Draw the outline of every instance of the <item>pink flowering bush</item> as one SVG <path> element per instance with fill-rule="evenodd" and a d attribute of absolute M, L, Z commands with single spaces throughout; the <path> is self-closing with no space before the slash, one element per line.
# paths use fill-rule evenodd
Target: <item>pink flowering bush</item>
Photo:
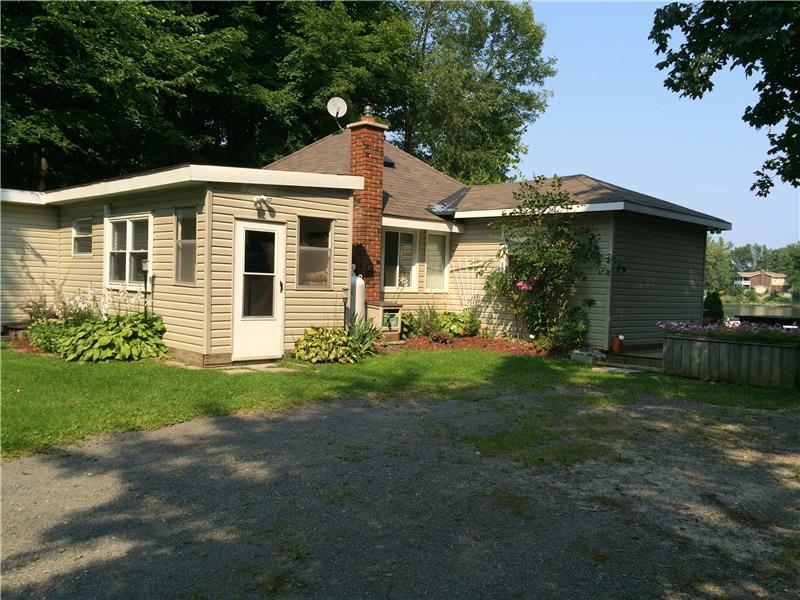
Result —
<path fill-rule="evenodd" d="M 571 208 L 576 202 L 562 187 L 560 178 L 556 177 L 549 181 L 541 178 L 522 183 L 514 196 L 519 205 L 507 218 L 496 221 L 491 225 L 502 230 L 502 237 L 505 241 L 499 256 L 505 268 L 490 270 L 486 277 L 485 289 L 506 305 L 517 321 L 517 332 L 530 334 L 537 348 L 560 351 L 570 350 L 581 345 L 588 327 L 588 320 L 584 311 L 573 302 L 575 285 L 591 271 L 606 272 L 610 258 L 601 254 L 596 234 L 589 228 L 579 226 Z M 592 306 L 592 299 L 584 299 L 584 306 Z"/>
<path fill-rule="evenodd" d="M 737 325 L 721 323 L 699 324 L 677 321 L 659 321 L 658 326 L 669 334 L 685 335 L 747 341 L 800 342 L 800 329 L 795 328 L 787 329 L 780 326 L 773 326 L 765 324 L 743 322 Z"/>

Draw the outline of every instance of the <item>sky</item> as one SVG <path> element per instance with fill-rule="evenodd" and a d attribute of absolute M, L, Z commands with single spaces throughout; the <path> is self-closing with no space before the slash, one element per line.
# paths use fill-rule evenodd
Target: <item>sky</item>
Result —
<path fill-rule="evenodd" d="M 558 73 L 546 86 L 553 91 L 547 110 L 529 128 L 523 139 L 529 150 L 519 166 L 525 176 L 584 174 L 698 210 L 732 222 L 733 229 L 722 236 L 736 244 L 757 243 L 776 248 L 800 240 L 800 190 L 777 182 L 769 198 L 759 198 L 749 191 L 756 171 L 767 157 L 768 143 L 765 130 L 758 131 L 740 120 L 746 106 L 756 102 L 755 78 L 747 79 L 742 70 L 722 71 L 714 77 L 715 89 L 700 100 L 685 99 L 663 87 L 663 73 L 656 69 L 655 47 L 648 39 L 656 4 L 642 3 L 532 3 L 536 19 L 547 27 L 544 55 L 556 57 Z"/>

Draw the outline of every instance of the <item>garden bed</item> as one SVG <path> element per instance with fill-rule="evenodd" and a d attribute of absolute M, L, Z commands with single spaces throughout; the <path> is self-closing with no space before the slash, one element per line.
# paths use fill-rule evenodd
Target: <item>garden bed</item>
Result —
<path fill-rule="evenodd" d="M 549 350 L 537 350 L 533 344 L 522 340 L 501 338 L 471 337 L 454 338 L 450 344 L 434 342 L 426 336 L 413 336 L 406 341 L 405 348 L 430 351 L 437 350 L 462 349 L 480 349 L 495 352 L 521 356 L 549 356 Z"/>

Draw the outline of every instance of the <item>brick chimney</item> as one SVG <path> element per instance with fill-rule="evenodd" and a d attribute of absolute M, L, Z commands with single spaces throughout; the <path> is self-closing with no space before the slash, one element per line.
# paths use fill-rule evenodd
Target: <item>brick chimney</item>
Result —
<path fill-rule="evenodd" d="M 384 149 L 384 132 L 388 129 L 387 125 L 376 122 L 371 106 L 367 105 L 359 121 L 346 125 L 350 131 L 350 150 L 351 174 L 364 177 L 364 190 L 354 191 L 353 228 L 353 262 L 356 267 L 356 274 L 362 275 L 365 283 L 365 295 L 367 301 L 377 301 L 381 299 L 381 276 L 380 265 L 381 261 Z"/>

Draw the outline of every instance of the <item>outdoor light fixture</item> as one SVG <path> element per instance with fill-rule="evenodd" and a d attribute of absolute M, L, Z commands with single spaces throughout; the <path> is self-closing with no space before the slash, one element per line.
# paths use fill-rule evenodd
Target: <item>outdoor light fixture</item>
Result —
<path fill-rule="evenodd" d="M 142 269 L 144 276 L 144 312 L 145 320 L 147 317 L 147 304 L 148 284 L 150 265 L 150 260 L 142 260 Z"/>
<path fill-rule="evenodd" d="M 253 200 L 254 206 L 259 210 L 264 210 L 272 203 L 272 198 L 262 194 L 254 197 Z"/>

